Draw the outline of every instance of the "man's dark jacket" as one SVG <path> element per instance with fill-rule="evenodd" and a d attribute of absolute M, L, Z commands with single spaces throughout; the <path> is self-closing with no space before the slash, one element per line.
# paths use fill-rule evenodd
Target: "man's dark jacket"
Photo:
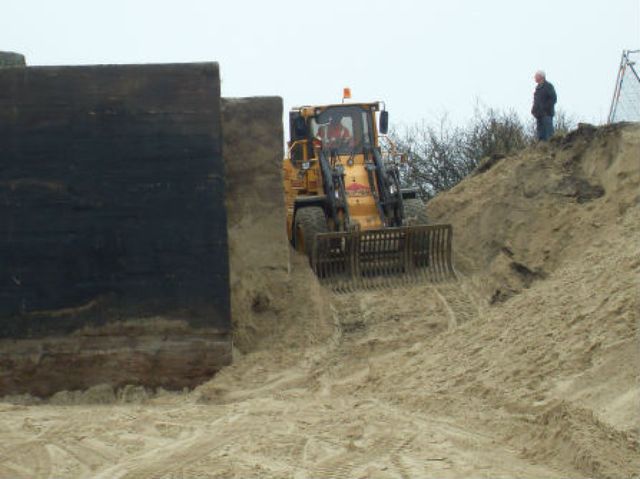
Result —
<path fill-rule="evenodd" d="M 534 117 L 539 118 L 546 116 L 554 116 L 554 106 L 557 100 L 556 92 L 552 84 L 548 81 L 544 81 L 536 86 L 533 105 L 531 112 Z"/>

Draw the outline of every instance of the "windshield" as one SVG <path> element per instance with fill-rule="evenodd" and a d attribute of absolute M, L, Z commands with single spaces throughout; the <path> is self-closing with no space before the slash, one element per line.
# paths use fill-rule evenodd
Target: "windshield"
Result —
<path fill-rule="evenodd" d="M 338 106 L 328 108 L 310 121 L 311 131 L 312 136 L 321 140 L 323 147 L 333 149 L 342 154 L 350 154 L 373 146 L 372 124 L 371 119 L 372 111 L 358 106 Z"/>

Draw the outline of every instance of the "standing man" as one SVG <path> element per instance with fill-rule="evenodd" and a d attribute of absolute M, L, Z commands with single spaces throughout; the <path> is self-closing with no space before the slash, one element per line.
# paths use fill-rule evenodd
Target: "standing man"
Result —
<path fill-rule="evenodd" d="M 554 130 L 553 124 L 554 108 L 557 98 L 555 90 L 552 84 L 546 80 L 546 76 L 544 71 L 540 70 L 535 73 L 534 79 L 537 84 L 534 94 L 533 106 L 531 112 L 536 119 L 537 125 L 537 136 L 539 141 L 546 141 L 553 136 Z"/>

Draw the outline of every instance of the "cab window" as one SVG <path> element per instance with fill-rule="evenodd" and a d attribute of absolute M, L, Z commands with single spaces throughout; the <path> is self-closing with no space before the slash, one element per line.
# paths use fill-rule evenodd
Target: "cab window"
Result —
<path fill-rule="evenodd" d="M 371 111 L 358 106 L 337 106 L 328 108 L 318 115 L 310 120 L 310 133 L 312 137 L 320 139 L 324 147 L 331 148 L 342 154 L 348 154 L 361 151 L 365 147 L 369 147 L 373 145 L 371 122 Z"/>

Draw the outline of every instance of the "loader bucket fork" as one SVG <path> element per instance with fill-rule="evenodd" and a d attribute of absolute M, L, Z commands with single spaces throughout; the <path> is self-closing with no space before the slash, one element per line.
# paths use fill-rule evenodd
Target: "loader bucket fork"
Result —
<path fill-rule="evenodd" d="M 314 244 L 311 265 L 321 283 L 328 286 L 336 292 L 347 292 L 360 289 L 381 288 L 423 282 L 442 282 L 455 279 L 456 275 L 452 262 L 452 225 L 423 225 L 421 226 L 408 226 L 365 231 L 339 232 L 317 234 Z"/>

